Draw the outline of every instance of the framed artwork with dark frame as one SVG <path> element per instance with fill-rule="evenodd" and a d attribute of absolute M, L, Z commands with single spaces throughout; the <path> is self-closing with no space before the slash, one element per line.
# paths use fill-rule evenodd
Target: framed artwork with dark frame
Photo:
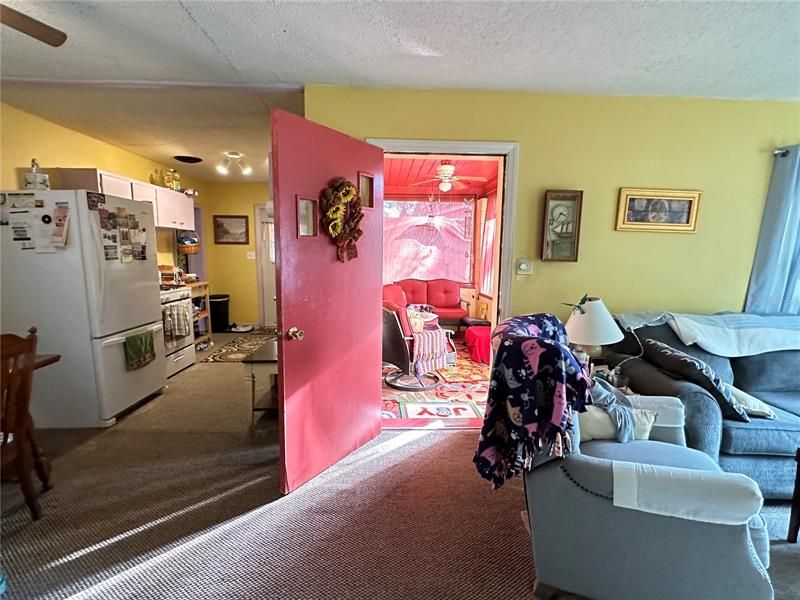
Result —
<path fill-rule="evenodd" d="M 543 229 L 542 262 L 577 262 L 578 257 L 583 190 L 545 190 Z"/>
<path fill-rule="evenodd" d="M 358 172 L 358 187 L 362 208 L 374 208 L 374 175 L 366 172 Z"/>
<path fill-rule="evenodd" d="M 318 223 L 319 219 L 318 210 L 318 201 L 311 197 L 297 195 L 296 197 L 297 211 L 297 234 L 298 238 L 305 237 L 318 237 Z"/>
<path fill-rule="evenodd" d="M 213 215 L 214 241 L 215 244 L 240 244 L 245 245 L 249 244 L 249 229 L 248 216 L 244 215 Z"/>
<path fill-rule="evenodd" d="M 616 230 L 695 233 L 701 192 L 694 190 L 676 190 L 621 188 L 616 226 Z"/>

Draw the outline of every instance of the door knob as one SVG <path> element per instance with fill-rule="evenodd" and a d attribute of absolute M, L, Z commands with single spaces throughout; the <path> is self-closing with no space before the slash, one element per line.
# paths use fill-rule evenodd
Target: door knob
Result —
<path fill-rule="evenodd" d="M 304 331 L 296 327 L 291 327 L 287 332 L 287 338 L 290 340 L 302 340 L 304 337 Z"/>

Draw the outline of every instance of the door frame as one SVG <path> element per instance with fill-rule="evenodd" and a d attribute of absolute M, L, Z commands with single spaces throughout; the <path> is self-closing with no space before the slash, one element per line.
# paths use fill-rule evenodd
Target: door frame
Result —
<path fill-rule="evenodd" d="M 516 213 L 519 158 L 519 142 L 423 140 L 384 138 L 367 138 L 366 142 L 383 148 L 385 153 L 486 155 L 505 156 L 504 188 L 500 245 L 501 243 L 499 294 L 498 305 L 499 321 L 511 315 L 511 302 L 510 295 L 513 270 L 515 230 L 514 226 Z"/>
<path fill-rule="evenodd" d="M 259 303 L 259 326 L 266 326 L 266 299 L 264 295 L 264 273 L 265 265 L 263 256 L 266 250 L 264 247 L 264 241 L 262 237 L 261 226 L 262 222 L 274 222 L 273 210 L 270 201 L 264 203 L 255 205 L 255 219 L 256 253 L 257 279 Z"/>

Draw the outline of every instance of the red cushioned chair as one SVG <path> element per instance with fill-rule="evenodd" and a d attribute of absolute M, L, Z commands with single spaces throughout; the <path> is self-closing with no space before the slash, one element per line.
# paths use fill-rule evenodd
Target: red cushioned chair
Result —
<path fill-rule="evenodd" d="M 459 330 L 462 324 L 461 320 L 469 315 L 468 311 L 470 305 L 469 301 L 462 300 L 460 296 L 462 285 L 456 282 L 445 279 L 437 279 L 429 281 L 425 281 L 414 279 L 404 279 L 394 284 L 401 287 L 405 294 L 408 304 L 426 304 L 432 306 L 434 311 L 439 317 L 439 322 L 444 325 L 456 325 Z"/>
<path fill-rule="evenodd" d="M 398 368 L 384 375 L 384 382 L 390 387 L 407 391 L 424 391 L 432 389 L 439 385 L 440 377 L 435 373 L 428 373 L 417 378 L 413 358 L 413 334 L 406 309 L 407 305 L 405 294 L 399 285 L 386 285 L 383 289 L 382 361 Z M 448 364 L 455 364 L 456 350 L 448 331 L 448 342 L 451 350 L 448 355 Z"/>

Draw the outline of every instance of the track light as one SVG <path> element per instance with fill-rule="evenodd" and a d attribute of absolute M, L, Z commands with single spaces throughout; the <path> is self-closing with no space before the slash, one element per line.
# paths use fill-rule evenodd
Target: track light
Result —
<path fill-rule="evenodd" d="M 438 186 L 441 192 L 449 192 L 452 188 L 452 183 L 449 181 L 441 181 Z"/>
<path fill-rule="evenodd" d="M 225 152 L 225 158 L 223 162 L 216 166 L 217 172 L 222 175 L 228 175 L 230 172 L 230 167 L 232 163 L 235 163 L 239 168 L 243 175 L 248 176 L 252 174 L 252 167 L 242 162 L 243 154 L 233 151 Z"/>

